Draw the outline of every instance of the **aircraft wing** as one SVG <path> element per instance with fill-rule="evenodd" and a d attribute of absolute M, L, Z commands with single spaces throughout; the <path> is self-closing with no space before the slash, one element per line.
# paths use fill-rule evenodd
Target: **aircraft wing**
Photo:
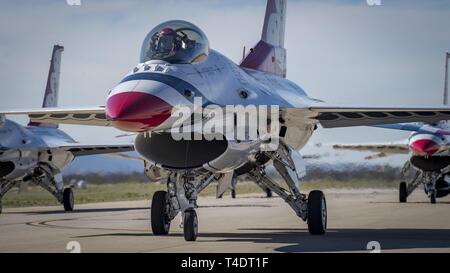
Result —
<path fill-rule="evenodd" d="M 116 154 L 111 154 L 109 155 L 113 157 L 125 159 L 138 161 L 145 162 L 145 160 L 143 158 L 130 155 L 121 153 L 114 153 Z"/>
<path fill-rule="evenodd" d="M 409 147 L 407 141 L 402 141 L 397 143 L 395 142 L 387 143 L 389 142 L 383 143 L 378 143 L 356 144 L 337 144 L 333 145 L 333 149 L 347 150 L 351 150 L 365 152 L 374 152 L 386 154 L 409 154 Z"/>
<path fill-rule="evenodd" d="M 133 151 L 135 147 L 131 144 L 104 145 L 88 144 L 69 144 L 57 147 L 56 148 L 65 150 L 71 152 L 75 157 L 79 156 L 83 156 L 101 154 L 106 154 Z"/>
<path fill-rule="evenodd" d="M 282 117 L 288 126 L 300 126 L 303 124 L 312 124 L 319 123 L 325 128 L 330 128 L 356 126 L 365 126 L 400 123 L 417 122 L 433 123 L 442 120 L 446 120 L 450 119 L 450 107 L 446 106 L 436 107 L 381 107 L 337 106 L 327 105 L 323 103 L 316 103 L 310 106 L 297 108 L 281 107 Z M 107 120 L 104 106 L 99 107 L 83 108 L 47 108 L 31 110 L 0 111 L 0 115 L 28 115 L 32 122 L 36 122 L 60 124 L 90 125 L 97 126 L 110 126 L 111 122 Z"/>
<path fill-rule="evenodd" d="M 450 135 L 450 130 L 442 128 L 427 125 L 407 124 L 389 124 L 385 125 L 377 125 L 373 127 L 388 129 L 400 130 L 404 131 L 408 131 L 426 134 L 436 134 L 443 135 L 447 136 Z"/>
<path fill-rule="evenodd" d="M 63 108 L 59 107 L 51 108 L 45 108 L 26 110 L 21 110 L 1 111 L 0 115 L 28 115 L 31 122 L 42 123 L 65 124 L 83 125 L 100 126 L 110 126 L 110 122 L 106 119 L 105 110 L 106 109 L 102 106 L 98 107 L 78 108 Z"/>
<path fill-rule="evenodd" d="M 421 122 L 432 123 L 437 121 L 450 119 L 450 107 L 446 106 L 418 107 L 377 107 L 343 106 L 335 106 L 318 103 L 308 107 L 302 108 L 282 108 L 283 118 L 288 126 L 297 126 L 303 123 L 320 123 L 322 127 L 327 128 L 358 126 L 366 126 L 386 124 L 414 122 Z"/>

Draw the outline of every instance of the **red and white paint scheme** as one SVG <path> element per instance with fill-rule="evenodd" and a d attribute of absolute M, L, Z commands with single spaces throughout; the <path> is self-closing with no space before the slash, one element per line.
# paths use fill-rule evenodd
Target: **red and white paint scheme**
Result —
<path fill-rule="evenodd" d="M 432 156 L 438 153 L 442 150 L 445 150 L 444 142 L 442 138 L 436 135 L 430 134 L 417 134 L 410 138 L 409 146 L 411 151 L 414 155 L 428 157 Z"/>
<path fill-rule="evenodd" d="M 311 234 L 325 234 L 327 224 L 325 195 L 320 191 L 313 191 L 307 196 L 299 191 L 299 181 L 304 175 L 304 161 L 298 151 L 306 144 L 319 125 L 326 128 L 386 124 L 405 122 L 436 122 L 447 119 L 450 114 L 450 108 L 446 106 L 395 106 L 375 107 L 367 105 L 333 105 L 309 97 L 303 89 L 287 79 L 285 39 L 285 27 L 287 12 L 287 0 L 268 0 L 261 39 L 247 54 L 241 63 L 237 64 L 220 53 L 210 48 L 206 34 L 198 27 L 188 22 L 178 20 L 162 23 L 149 32 L 143 42 L 139 62 L 111 92 L 107 97 L 105 106 L 90 108 L 60 108 L 19 111 L 0 111 L 4 114 L 26 114 L 35 122 L 105 126 L 113 126 L 124 131 L 136 133 L 135 148 L 146 162 L 146 173 L 154 179 L 154 173 L 165 173 L 160 178 L 167 182 L 167 191 L 157 192 L 153 198 L 151 221 L 153 234 L 168 235 L 171 220 L 179 213 L 183 214 L 185 239 L 191 241 L 197 239 L 198 221 L 195 211 L 197 196 L 211 182 L 218 182 L 221 189 L 232 187 L 239 175 L 248 175 L 257 183 L 273 191 L 286 201 L 299 217 L 306 221 Z M 228 106 L 276 107 L 280 111 L 276 120 L 269 116 L 261 118 L 278 129 L 271 131 L 271 137 L 241 141 L 229 136 L 222 139 L 207 140 L 210 136 L 202 133 L 199 139 L 185 140 L 174 140 L 170 131 L 181 127 L 176 111 L 188 107 L 195 108 L 195 98 L 201 98 L 203 104 L 198 107 L 204 109 L 214 105 L 224 109 Z M 282 188 L 265 173 L 266 165 L 273 165 L 287 183 Z M 192 125 L 214 119 L 208 115 L 194 116 L 191 121 Z M 279 146 L 273 151 L 265 151 L 266 142 L 278 139 Z M 236 119 L 243 118 L 237 114 Z"/>
<path fill-rule="evenodd" d="M 400 187 L 399 198 L 400 202 L 406 202 L 409 195 L 421 184 L 423 184 L 426 192 L 429 196 L 431 203 L 435 203 L 437 198 L 444 197 L 450 194 L 450 133 L 448 121 L 442 121 L 434 124 L 402 124 L 380 125 L 375 127 L 390 129 L 408 131 L 412 132 L 407 140 L 396 143 L 347 144 L 334 145 L 334 149 L 342 149 L 364 151 L 377 152 L 378 154 L 367 157 L 369 159 L 383 157 L 398 154 L 410 154 L 411 156 L 405 165 L 404 169 L 405 173 L 411 166 L 415 168 L 417 172 L 413 180 L 409 182 L 401 182 Z"/>

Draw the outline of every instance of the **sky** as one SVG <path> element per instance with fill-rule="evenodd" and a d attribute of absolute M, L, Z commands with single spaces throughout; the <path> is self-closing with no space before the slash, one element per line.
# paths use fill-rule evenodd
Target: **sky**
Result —
<path fill-rule="evenodd" d="M 173 0 L 156 1 L 152 0 L 81 0 L 81 6 L 68 6 L 66 0 L 2 0 L 0 12 L 0 109 L 25 108 L 36 108 L 41 106 L 52 47 L 55 43 L 64 44 L 59 106 L 91 106 L 104 105 L 108 91 L 129 71 L 138 63 L 141 44 L 148 31 L 161 22 L 173 19 L 187 20 L 202 28 L 208 37 L 211 47 L 238 63 L 241 59 L 243 46 L 252 47 L 260 38 L 266 0 L 260 0 L 193 0 L 189 1 Z M 288 0 L 288 7 L 285 44 L 288 55 L 288 78 L 298 84 L 312 97 L 328 102 L 361 105 L 442 105 L 445 51 L 450 51 L 450 1 L 381 0 L 381 6 L 369 6 L 365 0 Z M 365 127 L 336 129 L 319 129 L 310 143 L 342 143 L 395 141 L 408 137 L 407 133 Z M 78 141 L 90 142 L 111 141 L 122 132 L 108 128 L 92 128 L 76 126 L 61 126 Z M 406 157 L 395 157 L 395 159 L 381 159 L 380 162 L 402 162 Z M 305 149 L 305 153 L 319 152 L 315 146 L 311 145 Z M 359 161 L 363 156 L 358 153 L 346 157 Z M 22 123 L 26 122 L 26 118 L 14 118 Z"/>

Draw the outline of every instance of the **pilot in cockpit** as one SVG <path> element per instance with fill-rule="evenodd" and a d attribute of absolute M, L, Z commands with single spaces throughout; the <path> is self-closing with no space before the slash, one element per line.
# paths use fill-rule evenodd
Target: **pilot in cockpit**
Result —
<path fill-rule="evenodd" d="M 162 23 L 151 30 L 147 35 L 143 43 L 141 50 L 140 62 L 144 63 L 148 61 L 155 60 L 164 61 L 171 64 L 196 64 L 201 62 L 207 58 L 209 54 L 209 43 L 205 34 L 196 26 L 188 22 L 179 20 L 175 20 Z"/>
<path fill-rule="evenodd" d="M 182 59 L 184 54 L 189 54 L 190 49 L 195 46 L 195 41 L 189 39 L 187 35 L 180 31 L 180 34 L 172 28 L 162 28 L 159 32 L 155 33 L 151 40 L 150 48 L 152 48 L 154 53 L 153 58 L 164 59 L 173 58 L 178 59 Z"/>

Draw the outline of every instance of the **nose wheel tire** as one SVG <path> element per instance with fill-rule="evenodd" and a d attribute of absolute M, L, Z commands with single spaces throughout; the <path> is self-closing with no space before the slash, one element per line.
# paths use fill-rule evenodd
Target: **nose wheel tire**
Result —
<path fill-rule="evenodd" d="M 0 199 L 0 214 L 2 214 L 2 201 Z"/>
<path fill-rule="evenodd" d="M 63 203 L 64 209 L 66 212 L 70 212 L 74 210 L 74 196 L 73 192 L 71 188 L 65 188 L 63 194 Z"/>
<path fill-rule="evenodd" d="M 170 221 L 168 216 L 169 204 L 168 199 L 168 195 L 166 191 L 158 191 L 154 193 L 152 198 L 151 211 L 151 223 L 152 231 L 154 235 L 166 235 L 169 233 L 170 225 Z"/>
<path fill-rule="evenodd" d="M 407 201 L 407 195 L 408 197 L 407 190 L 407 183 L 405 182 L 401 182 L 399 186 L 399 202 L 402 203 L 406 203 Z"/>
<path fill-rule="evenodd" d="M 307 206 L 308 212 L 307 219 L 308 229 L 311 235 L 322 235 L 326 233 L 327 225 L 327 213 L 326 200 L 324 195 L 322 191 L 311 191 L 308 197 Z"/>
<path fill-rule="evenodd" d="M 191 209 L 184 212 L 184 224 L 183 229 L 184 227 L 184 237 L 186 241 L 196 241 L 198 234 L 198 218 L 196 213 L 195 210 Z"/>

